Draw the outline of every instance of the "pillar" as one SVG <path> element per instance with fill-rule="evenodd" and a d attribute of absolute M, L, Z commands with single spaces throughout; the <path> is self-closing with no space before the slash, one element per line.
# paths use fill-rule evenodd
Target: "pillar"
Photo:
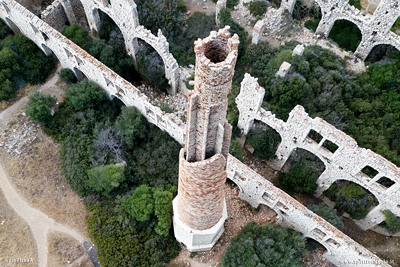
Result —
<path fill-rule="evenodd" d="M 264 30 L 265 23 L 261 20 L 258 20 L 253 29 L 252 43 L 254 44 L 258 44 L 262 36 L 262 34 Z"/>
<path fill-rule="evenodd" d="M 224 231 L 223 224 L 227 217 L 224 189 L 226 178 L 226 162 L 229 150 L 232 127 L 226 120 L 228 101 L 227 95 L 231 92 L 232 80 L 238 53 L 239 38 L 236 34 L 231 38 L 229 31 L 229 25 L 218 32 L 212 31 L 210 36 L 202 40 L 200 39 L 195 42 L 196 63 L 195 76 L 195 86 L 193 92 L 189 93 L 185 147 L 180 151 L 179 160 L 179 173 L 178 194 L 173 203 L 174 215 L 173 219 L 175 236 L 178 241 L 185 244 L 189 251 L 199 251 L 210 250 L 217 241 Z"/>

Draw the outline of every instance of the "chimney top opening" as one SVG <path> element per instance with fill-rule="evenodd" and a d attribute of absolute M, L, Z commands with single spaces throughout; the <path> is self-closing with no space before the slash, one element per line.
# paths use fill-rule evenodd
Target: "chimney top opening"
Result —
<path fill-rule="evenodd" d="M 205 46 L 205 55 L 210 61 L 214 63 L 218 63 L 223 61 L 226 59 L 227 55 L 227 48 L 226 41 L 218 38 L 208 42 Z"/>

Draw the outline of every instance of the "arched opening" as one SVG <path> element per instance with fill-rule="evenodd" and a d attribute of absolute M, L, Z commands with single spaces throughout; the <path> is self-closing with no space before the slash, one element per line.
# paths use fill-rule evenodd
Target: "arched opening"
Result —
<path fill-rule="evenodd" d="M 21 31 L 15 23 L 8 18 L 5 18 L 6 22 L 8 25 L 12 30 L 15 34 L 21 33 Z"/>
<path fill-rule="evenodd" d="M 267 161 L 274 158 L 276 150 L 277 150 L 278 146 L 281 141 L 281 136 L 275 130 L 264 123 L 263 122 L 255 121 L 252 128 L 246 136 L 246 142 L 245 147 L 250 153 L 254 155 L 261 160 Z"/>
<path fill-rule="evenodd" d="M 305 246 L 307 251 L 303 254 L 301 258 L 301 262 L 303 262 L 304 266 L 313 266 L 316 262 L 321 261 L 322 255 L 328 250 L 323 245 L 314 239 L 309 237 L 306 237 L 306 241 Z"/>
<path fill-rule="evenodd" d="M 43 44 L 41 44 L 42 51 L 44 52 L 46 56 L 50 55 L 51 54 L 55 55 L 57 58 L 58 60 L 58 58 L 47 45 Z"/>
<path fill-rule="evenodd" d="M 301 193 L 309 195 L 311 199 L 313 194 L 317 187 L 316 181 L 320 175 L 324 172 L 326 167 L 324 163 L 320 158 L 313 154 L 308 151 L 301 148 L 296 148 L 291 154 L 289 158 L 286 162 L 282 169 L 282 171 L 279 175 L 278 180 L 278 186 L 290 193 Z"/>
<path fill-rule="evenodd" d="M 375 63 L 381 61 L 385 61 L 396 58 L 396 59 L 400 59 L 400 52 L 398 49 L 393 46 L 385 44 L 381 44 L 374 46 L 374 47 L 368 55 L 365 61 L 372 63 Z"/>
<path fill-rule="evenodd" d="M 366 14 L 373 15 L 379 4 L 380 4 L 381 0 L 363 0 L 357 1 L 353 0 L 349 2 L 353 2 L 356 3 L 358 9 L 359 9 L 363 15 L 368 15 Z M 358 8 L 358 7 L 362 7 L 360 8 Z M 359 3 L 361 4 L 358 4 Z"/>
<path fill-rule="evenodd" d="M 345 20 L 337 20 L 334 24 L 330 33 L 328 37 L 334 40 L 341 48 L 354 52 L 357 48 L 362 39 L 362 35 L 360 30 L 357 26 L 357 25 L 349 21 Z"/>
<path fill-rule="evenodd" d="M 120 41 L 124 42 L 124 38 L 120 29 L 118 26 L 110 16 L 99 9 L 98 12 L 101 22 L 101 30 L 99 34 L 100 38 L 106 40 L 107 42 L 112 38 L 113 40 Z"/>
<path fill-rule="evenodd" d="M 81 71 L 75 67 L 72 69 L 74 73 L 78 80 L 79 81 L 81 81 L 87 79 L 89 78 Z"/>
<path fill-rule="evenodd" d="M 169 87 L 168 81 L 165 76 L 165 68 L 163 60 L 157 51 L 150 45 L 144 41 L 139 39 L 138 42 L 139 47 L 138 52 L 136 55 L 138 69 L 140 73 L 149 84 L 154 88 L 156 88 L 165 93 Z"/>
<path fill-rule="evenodd" d="M 359 185 L 353 182 L 344 180 L 337 180 L 323 194 L 335 203 L 335 208 L 337 208 L 340 215 L 344 214 L 345 216 L 349 216 L 353 219 L 359 220 L 364 218 L 368 213 L 371 210 L 379 204 L 379 203 L 375 196 L 370 192 L 366 189 Z"/>

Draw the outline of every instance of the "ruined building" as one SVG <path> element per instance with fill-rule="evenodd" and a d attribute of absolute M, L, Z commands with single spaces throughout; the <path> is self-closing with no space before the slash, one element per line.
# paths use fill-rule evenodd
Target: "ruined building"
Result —
<path fill-rule="evenodd" d="M 189 94 L 185 148 L 181 149 L 179 157 L 179 175 L 178 196 L 173 200 L 174 216 L 174 229 L 177 240 L 185 244 L 190 251 L 210 250 L 224 231 L 223 225 L 227 217 L 224 189 L 224 185 L 227 177 L 226 168 L 232 130 L 232 126 L 226 120 L 228 101 L 227 95 L 231 92 L 232 79 L 238 53 L 239 37 L 235 34 L 231 39 L 228 26 L 218 32 L 214 31 L 206 38 L 195 42 L 196 63 L 194 91 Z"/>

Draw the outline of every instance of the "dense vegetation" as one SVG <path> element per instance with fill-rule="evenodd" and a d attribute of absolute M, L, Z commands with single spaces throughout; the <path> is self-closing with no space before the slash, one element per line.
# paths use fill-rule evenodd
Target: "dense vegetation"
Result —
<path fill-rule="evenodd" d="M 250 2 L 248 6 L 249 10 L 252 15 L 256 17 L 258 16 L 262 16 L 267 10 L 267 2 L 263 1 L 256 1 L 254 2 Z"/>
<path fill-rule="evenodd" d="M 394 234 L 398 232 L 400 232 L 400 217 L 399 217 L 394 214 L 389 210 L 383 210 L 382 212 L 385 216 L 385 221 L 380 224 L 381 225 L 385 228 L 387 229 L 390 234 Z"/>
<path fill-rule="evenodd" d="M 347 212 L 351 218 L 359 220 L 364 218 L 371 208 L 373 206 L 377 204 L 376 198 L 371 194 L 360 186 L 351 182 L 345 181 L 336 181 L 324 194 L 332 201 L 336 203 L 335 207 L 337 208 L 339 212 Z"/>
<path fill-rule="evenodd" d="M 338 43 L 339 47 L 341 47 L 347 50 L 353 51 L 354 52 L 359 44 L 361 40 L 362 34 L 361 36 L 361 32 L 357 26 L 353 23 L 349 21 L 345 20 L 339 20 L 337 21 L 336 21 L 330 32 L 329 37 Z"/>
<path fill-rule="evenodd" d="M 17 90 L 27 83 L 33 85 L 44 82 L 55 66 L 53 57 L 51 55 L 47 56 L 31 41 L 28 38 L 21 34 L 13 35 L 11 30 L 6 26 L 4 22 L 0 19 L 0 101 L 9 99 L 15 96 Z"/>
<path fill-rule="evenodd" d="M 309 205 L 308 208 L 309 209 L 326 220 L 330 223 L 335 227 L 339 229 L 339 230 L 343 228 L 344 224 L 343 223 L 343 218 L 338 216 L 337 214 L 337 210 L 328 206 L 326 203 L 322 202 L 321 204 L 317 205 Z"/>
<path fill-rule="evenodd" d="M 247 266 L 274 266 L 278 267 L 297 266 L 303 266 L 300 261 L 300 257 L 305 250 L 305 240 L 301 234 L 291 229 L 284 229 L 279 226 L 267 224 L 263 226 L 258 225 L 254 221 L 245 226 L 242 230 L 236 237 L 232 238 L 231 242 L 226 251 L 222 260 L 222 266 L 226 267 Z"/>
<path fill-rule="evenodd" d="M 107 266 L 161 266 L 177 254 L 179 247 L 173 235 L 171 227 L 172 199 L 176 192 L 178 172 L 178 154 L 181 146 L 164 132 L 153 126 L 133 107 L 122 107 L 122 103 L 117 100 L 109 101 L 104 91 L 87 79 L 66 89 L 66 99 L 60 103 L 53 117 L 43 116 L 47 119 L 44 123 L 35 116 L 41 117 L 42 112 L 48 114 L 48 108 L 54 104 L 53 98 L 37 93 L 31 98 L 27 112 L 34 120 L 45 125 L 43 131 L 50 134 L 61 143 L 60 155 L 62 171 L 67 181 L 75 191 L 83 197 L 90 212 L 88 220 L 90 234 L 98 248 L 98 254 L 101 264 Z M 141 207 L 137 195 L 152 204 L 145 219 L 135 215 L 135 207 Z M 139 192 L 144 186 L 150 193 L 149 198 Z M 44 106 L 43 111 L 36 106 Z"/>

